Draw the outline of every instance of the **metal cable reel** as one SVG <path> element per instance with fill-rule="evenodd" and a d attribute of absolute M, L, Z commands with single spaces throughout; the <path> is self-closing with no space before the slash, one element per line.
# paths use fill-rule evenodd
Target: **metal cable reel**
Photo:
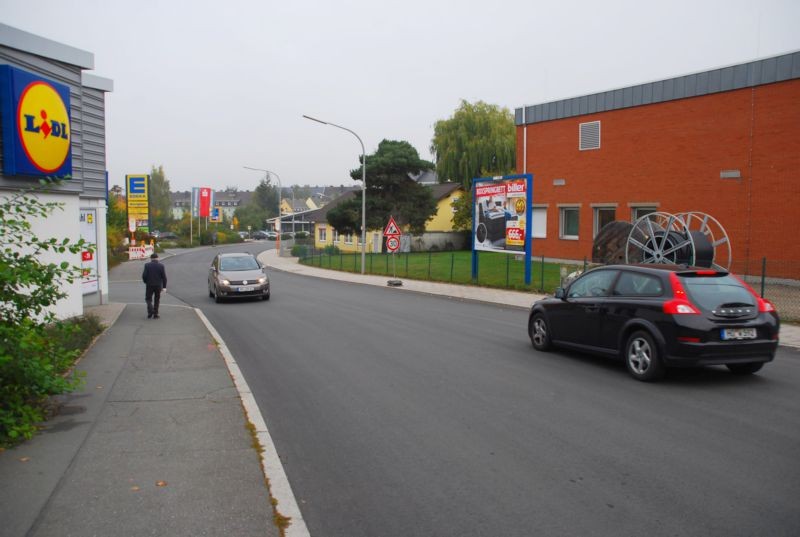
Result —
<path fill-rule="evenodd" d="M 626 248 L 626 263 L 663 264 L 674 264 L 714 268 L 727 270 L 730 266 L 731 260 L 730 242 L 724 228 L 712 216 L 699 212 L 688 212 L 676 214 L 654 212 L 639 218 L 633 225 L 628 236 Z"/>
<path fill-rule="evenodd" d="M 715 218 L 705 213 L 693 211 L 676 215 L 683 220 L 686 227 L 694 238 L 695 248 L 695 265 L 729 271 L 732 261 L 732 254 L 731 243 L 725 230 Z"/>

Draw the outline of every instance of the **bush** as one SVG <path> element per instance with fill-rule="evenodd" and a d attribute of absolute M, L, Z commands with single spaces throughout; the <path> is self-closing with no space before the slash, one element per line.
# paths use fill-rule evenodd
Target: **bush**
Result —
<path fill-rule="evenodd" d="M 73 243 L 68 239 L 41 239 L 32 233 L 31 221 L 45 219 L 55 210 L 61 208 L 61 204 L 39 202 L 34 189 L 27 189 L 9 197 L 0 198 L 0 322 L 0 445 L 8 445 L 33 436 L 37 423 L 44 418 L 44 404 L 48 396 L 72 391 L 80 384 L 76 375 L 63 375 L 80 353 L 81 349 L 73 347 L 75 331 L 83 331 L 82 326 L 56 320 L 52 308 L 65 294 L 61 282 L 73 283 L 81 277 L 81 266 L 72 266 L 66 261 L 57 264 L 42 261 L 46 252 L 74 255 L 91 247 L 82 240 Z"/>

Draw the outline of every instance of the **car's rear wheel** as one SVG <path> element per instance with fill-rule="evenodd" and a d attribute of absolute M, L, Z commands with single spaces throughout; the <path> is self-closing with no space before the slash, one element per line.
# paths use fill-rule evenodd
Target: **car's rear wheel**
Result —
<path fill-rule="evenodd" d="M 625 348 L 625 358 L 626 366 L 629 372 L 635 379 L 646 382 L 658 380 L 664 376 L 666 369 L 659 355 L 658 349 L 652 336 L 646 331 L 640 330 L 631 334 L 627 341 Z"/>
<path fill-rule="evenodd" d="M 540 351 L 547 351 L 551 346 L 551 342 L 548 324 L 544 315 L 540 313 L 536 313 L 531 319 L 529 323 L 529 336 L 534 348 Z"/>
<path fill-rule="evenodd" d="M 752 374 L 758 372 L 763 366 L 763 362 L 756 362 L 754 363 L 725 364 L 732 374 L 743 375 Z"/>

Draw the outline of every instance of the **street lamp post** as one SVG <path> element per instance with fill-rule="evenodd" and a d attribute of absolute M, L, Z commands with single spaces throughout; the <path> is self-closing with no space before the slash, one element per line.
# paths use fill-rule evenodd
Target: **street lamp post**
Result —
<path fill-rule="evenodd" d="M 274 175 L 277 179 L 279 185 L 278 194 L 278 207 L 277 226 L 277 230 L 276 247 L 278 251 L 278 255 L 280 256 L 280 238 L 281 232 L 280 228 L 281 220 L 281 198 L 282 184 L 280 178 L 278 174 L 269 170 L 255 167 L 243 166 L 245 169 L 263 172 L 267 174 L 267 179 L 269 178 L 270 174 Z"/>
<path fill-rule="evenodd" d="M 362 140 L 355 132 L 345 127 L 305 115 L 303 115 L 304 118 L 326 125 L 328 125 L 347 131 L 356 137 L 361 145 L 362 149 L 362 232 L 361 273 L 365 275 L 365 260 L 366 238 L 366 222 L 365 218 L 366 210 L 365 198 L 366 194 L 366 167 L 365 148 Z"/>

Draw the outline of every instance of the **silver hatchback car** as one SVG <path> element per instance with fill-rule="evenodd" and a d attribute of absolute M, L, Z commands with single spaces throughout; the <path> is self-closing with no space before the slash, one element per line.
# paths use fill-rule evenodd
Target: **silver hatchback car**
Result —
<path fill-rule="evenodd" d="M 224 299 L 249 298 L 255 297 L 264 300 L 270 300 L 270 282 L 264 268 L 253 254 L 247 253 L 219 253 L 214 259 L 209 270 L 208 279 L 208 294 L 218 303 Z"/>

